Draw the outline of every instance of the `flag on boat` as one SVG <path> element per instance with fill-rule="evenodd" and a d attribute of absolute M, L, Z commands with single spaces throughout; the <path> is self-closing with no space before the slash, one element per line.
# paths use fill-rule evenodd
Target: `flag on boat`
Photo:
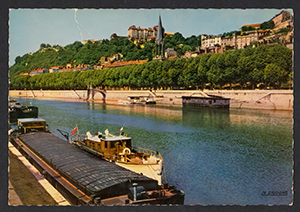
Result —
<path fill-rule="evenodd" d="M 76 127 L 72 130 L 71 134 L 73 135 L 77 132 L 78 128 Z"/>
<path fill-rule="evenodd" d="M 120 133 L 123 129 L 123 128 L 122 126 L 121 129 L 119 131 Z"/>

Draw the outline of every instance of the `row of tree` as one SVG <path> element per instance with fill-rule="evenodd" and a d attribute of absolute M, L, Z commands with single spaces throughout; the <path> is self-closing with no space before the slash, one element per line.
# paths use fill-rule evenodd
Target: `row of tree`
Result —
<path fill-rule="evenodd" d="M 248 87 L 253 89 L 260 85 L 264 88 L 268 87 L 277 88 L 282 88 L 282 85 L 287 85 L 291 83 L 293 74 L 292 63 L 292 51 L 281 45 L 277 44 L 273 46 L 261 45 L 256 48 L 248 47 L 244 49 L 237 49 L 233 51 L 227 51 L 221 54 L 207 54 L 193 58 L 187 59 L 180 58 L 164 61 L 151 61 L 147 63 L 139 65 L 135 65 L 99 70 L 77 71 L 51 73 L 32 76 L 17 75 L 10 78 L 10 89 L 86 89 L 91 82 L 93 87 L 124 88 L 138 89 L 143 88 L 155 89 L 160 88 L 165 89 L 169 88 L 173 89 L 222 88 L 226 85 L 229 89 L 233 85 L 238 85 L 242 88 Z"/>

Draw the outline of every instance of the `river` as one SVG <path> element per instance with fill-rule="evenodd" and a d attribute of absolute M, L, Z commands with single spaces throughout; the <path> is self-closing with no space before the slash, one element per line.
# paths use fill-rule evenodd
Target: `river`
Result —
<path fill-rule="evenodd" d="M 50 131 L 63 138 L 56 129 L 60 129 L 70 132 L 77 125 L 80 133 L 104 131 L 108 129 L 112 134 L 117 134 L 120 128 L 124 125 L 124 132 L 134 139 L 132 145 L 159 151 L 164 159 L 166 176 L 168 183 L 185 192 L 185 204 L 192 205 L 286 205 L 293 203 L 292 187 L 293 183 L 293 111 L 233 109 L 187 108 L 175 107 L 128 105 L 112 105 L 84 102 L 68 102 L 48 100 L 26 99 L 19 98 L 18 101 L 22 103 L 31 103 L 39 107 L 39 117 L 45 119 L 49 125 Z"/>

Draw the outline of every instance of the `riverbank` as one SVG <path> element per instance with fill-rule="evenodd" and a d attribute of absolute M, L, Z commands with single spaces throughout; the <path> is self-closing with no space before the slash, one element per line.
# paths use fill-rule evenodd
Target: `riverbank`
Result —
<path fill-rule="evenodd" d="M 53 99 L 65 101 L 92 101 L 109 103 L 114 104 L 118 104 L 119 100 L 127 100 L 129 96 L 152 96 L 155 98 L 157 105 L 165 105 L 182 106 L 182 96 L 192 96 L 215 95 L 230 99 L 230 108 L 262 109 L 283 110 L 293 110 L 293 100 L 294 102 L 293 90 L 202 90 L 158 90 L 154 92 L 147 90 L 105 90 L 95 90 L 92 92 L 88 92 L 88 90 L 9 90 L 9 97 L 22 97 L 44 99 Z"/>

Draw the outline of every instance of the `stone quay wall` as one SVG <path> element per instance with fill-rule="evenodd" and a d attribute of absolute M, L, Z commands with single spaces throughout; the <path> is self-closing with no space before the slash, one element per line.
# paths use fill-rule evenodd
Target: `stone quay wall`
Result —
<path fill-rule="evenodd" d="M 9 90 L 9 97 L 22 97 L 44 99 L 54 99 L 64 101 L 90 101 L 110 103 L 114 104 L 119 103 L 121 99 L 124 101 L 128 100 L 128 96 L 156 96 L 155 99 L 158 105 L 167 105 L 182 106 L 182 96 L 192 96 L 215 95 L 230 99 L 230 108 L 237 108 L 260 109 L 292 110 L 293 110 L 293 100 L 294 102 L 293 90 L 202 90 L 158 90 L 154 92 L 150 92 L 149 90 L 106 90 L 107 91 L 99 90 L 94 90 L 94 95 L 86 90 Z"/>

